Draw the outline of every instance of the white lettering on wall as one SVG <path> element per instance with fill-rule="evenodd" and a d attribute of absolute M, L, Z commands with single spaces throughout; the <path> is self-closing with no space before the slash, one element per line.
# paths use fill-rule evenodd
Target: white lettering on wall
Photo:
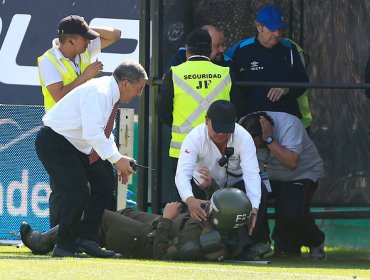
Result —
<path fill-rule="evenodd" d="M 3 187 L 0 182 L 0 216 L 4 215 L 3 214 L 3 192 L 4 194 L 3 189 Z M 0 26 L 1 27 L 1 24 Z M 0 30 L 1 32 L 1 29 Z"/>
<path fill-rule="evenodd" d="M 34 186 L 31 196 L 32 198 L 31 203 L 31 207 L 36 216 L 41 217 L 48 217 L 49 215 L 49 208 L 47 207 L 44 209 L 40 208 L 40 204 L 46 205 L 45 204 L 49 202 L 49 198 L 51 191 L 49 185 L 45 183 L 39 183 Z M 44 191 L 45 195 L 41 195 L 40 192 Z"/>
<path fill-rule="evenodd" d="M 49 215 L 49 209 L 48 204 L 49 198 L 51 191 L 49 184 L 42 182 L 37 182 L 29 193 L 29 170 L 22 170 L 21 181 L 13 181 L 9 183 L 8 188 L 4 188 L 0 182 L 0 216 L 7 214 L 11 216 L 18 216 L 27 217 L 32 213 L 28 210 L 29 205 L 33 213 L 36 217 L 43 218 L 47 218 Z M 5 208 L 8 212 L 6 214 Z"/>
<path fill-rule="evenodd" d="M 31 19 L 31 15 L 27 14 L 15 14 L 12 19 L 0 50 L 0 59 L 2 67 L 0 67 L 0 82 L 8 84 L 21 85 L 27 85 L 38 86 L 39 84 L 38 70 L 35 61 L 35 66 L 18 65 L 16 59 L 17 57 Z M 139 41 L 139 20 L 131 20 L 107 18 L 94 18 L 90 23 L 91 26 L 110 26 L 122 30 L 121 38 L 134 39 Z M 129 59 L 139 61 L 139 47 L 137 46 L 133 52 L 129 54 L 107 53 L 102 52 L 99 56 L 99 60 L 103 62 L 104 66 L 104 72 L 113 72 L 117 65 L 123 61 Z M 2 21 L 0 17 L 0 35 L 2 30 Z M 39 54 L 41 55 L 46 49 Z"/>
<path fill-rule="evenodd" d="M 113 18 L 93 18 L 88 26 L 94 27 L 95 26 L 107 26 L 115 28 L 121 30 L 121 38 L 134 39 L 139 42 L 139 24 L 139 20 L 112 19 Z M 122 62 L 126 60 L 134 60 L 139 61 L 139 43 L 138 44 L 133 52 L 128 54 L 110 53 L 102 52 L 99 56 L 99 60 L 103 62 L 104 66 L 104 72 L 113 72 L 116 67 Z"/>
<path fill-rule="evenodd" d="M 7 208 L 10 215 L 15 216 L 26 216 L 27 214 L 27 202 L 28 180 L 28 170 L 23 170 L 22 173 L 22 180 L 21 182 L 17 181 L 13 181 L 9 183 L 7 194 Z M 16 207 L 14 204 L 14 193 L 18 190 L 21 194 L 20 206 Z"/>
<path fill-rule="evenodd" d="M 7 33 L 3 42 L 2 47 L 0 51 L 0 59 L 2 66 L 0 69 L 0 81 L 7 84 L 26 85 L 39 85 L 38 75 L 38 71 L 36 66 L 22 66 L 17 64 L 16 59 L 19 52 L 20 48 L 28 27 L 29 23 L 31 19 L 31 15 L 23 14 L 15 14 L 12 19 Z"/>

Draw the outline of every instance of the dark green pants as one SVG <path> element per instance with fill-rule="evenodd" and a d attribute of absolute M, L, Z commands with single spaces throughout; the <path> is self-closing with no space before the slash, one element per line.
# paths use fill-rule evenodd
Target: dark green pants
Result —
<path fill-rule="evenodd" d="M 99 243 L 106 248 L 122 254 L 125 258 L 143 258 L 148 259 L 152 258 L 153 252 L 153 238 L 149 234 L 156 226 L 156 220 L 161 216 L 153 214 L 134 210 L 131 208 L 126 208 L 117 212 L 113 212 L 105 210 L 99 234 Z"/>

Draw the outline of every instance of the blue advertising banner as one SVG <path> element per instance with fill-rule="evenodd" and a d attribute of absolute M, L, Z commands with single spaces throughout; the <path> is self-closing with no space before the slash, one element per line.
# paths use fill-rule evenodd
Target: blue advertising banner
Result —
<path fill-rule="evenodd" d="M 48 229 L 49 225 L 49 218 L 48 198 L 50 194 L 49 179 L 47 174 L 41 163 L 38 159 L 34 147 L 34 143 L 36 135 L 42 123 L 41 119 L 44 113 L 44 108 L 41 106 L 18 106 L 0 105 L 0 226 L 0 239 L 14 239 L 11 233 L 13 231 L 17 232 L 22 221 L 27 220 L 36 228 L 42 230 Z"/>
<path fill-rule="evenodd" d="M 20 0 L 0 1 L 0 59 L 1 63 L 0 72 L 0 239 L 17 239 L 11 232 L 18 232 L 20 224 L 25 219 L 37 230 L 45 230 L 49 228 L 49 216 L 48 199 L 50 194 L 49 177 L 38 159 L 34 149 L 34 142 L 38 129 L 42 124 L 41 120 L 45 109 L 41 106 L 21 106 L 26 105 L 43 105 L 43 97 L 39 83 L 37 64 L 37 58 L 50 48 L 52 40 L 57 36 L 57 27 L 60 20 L 69 15 L 75 14 L 83 16 L 91 27 L 108 26 L 122 30 L 121 38 L 114 44 L 104 49 L 98 58 L 104 64 L 103 75 L 109 75 L 120 62 L 127 60 L 139 60 L 139 0 L 108 0 L 104 1 L 96 0 L 85 1 L 73 0 L 40 0 L 36 1 Z M 136 108 L 137 103 L 129 104 Z"/>

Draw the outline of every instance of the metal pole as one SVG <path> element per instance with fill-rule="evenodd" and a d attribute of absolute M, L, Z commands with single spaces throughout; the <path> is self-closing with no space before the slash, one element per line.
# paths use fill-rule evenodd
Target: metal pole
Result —
<path fill-rule="evenodd" d="M 309 83 L 287 82 L 257 82 L 249 81 L 251 82 L 241 81 L 237 81 L 233 84 L 243 87 L 250 86 L 257 86 L 278 87 L 301 88 L 307 88 L 330 89 L 366 89 L 370 88 L 370 83 L 363 83 L 359 84 L 355 83 Z M 163 80 L 159 79 L 153 79 L 152 82 L 155 85 L 161 85 Z"/>
<path fill-rule="evenodd" d="M 157 169 L 157 171 L 151 173 L 151 204 L 153 213 L 161 213 L 162 189 L 162 180 L 161 176 L 162 164 L 159 155 L 162 155 L 161 146 L 159 143 L 160 136 L 162 133 L 157 114 L 155 112 L 155 100 L 158 94 L 158 86 L 153 85 L 151 88 L 151 130 L 151 166 Z M 162 48 L 163 50 L 162 29 L 163 24 L 162 17 L 163 5 L 162 0 L 151 0 L 152 35 L 152 47 L 151 70 L 150 76 L 154 77 L 158 76 L 162 68 Z"/>
<path fill-rule="evenodd" d="M 138 162 L 144 165 L 148 166 L 148 148 L 149 126 L 149 88 L 146 86 L 144 95 L 139 98 L 139 110 L 138 115 L 139 119 L 138 136 L 139 149 L 138 158 Z M 150 65 L 150 0 L 140 0 L 140 25 L 139 48 L 140 63 L 141 63 L 148 73 Z M 137 185 L 138 208 L 144 211 L 147 211 L 148 195 L 148 171 L 139 168 L 138 173 L 138 187 Z"/>
<path fill-rule="evenodd" d="M 293 32 L 293 0 L 290 0 L 289 3 L 289 38 L 291 38 L 292 40 Z"/>

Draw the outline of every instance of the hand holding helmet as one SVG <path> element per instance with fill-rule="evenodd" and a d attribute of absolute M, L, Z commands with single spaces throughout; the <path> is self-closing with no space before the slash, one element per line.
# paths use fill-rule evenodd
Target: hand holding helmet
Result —
<path fill-rule="evenodd" d="M 210 215 L 210 220 L 213 224 L 217 230 L 226 231 L 243 227 L 244 225 L 248 225 L 250 222 L 252 207 L 251 203 L 246 194 L 240 190 L 236 188 L 225 188 L 215 192 L 212 196 L 210 203 L 211 212 Z M 255 225 L 255 219 L 254 222 Z"/>
<path fill-rule="evenodd" d="M 205 221 L 207 220 L 207 216 L 206 213 L 202 207 L 202 205 L 207 204 L 207 201 L 199 199 L 194 198 L 196 197 L 190 196 L 186 201 L 187 206 L 190 213 L 191 218 L 197 221 L 202 222 L 200 221 Z"/>

